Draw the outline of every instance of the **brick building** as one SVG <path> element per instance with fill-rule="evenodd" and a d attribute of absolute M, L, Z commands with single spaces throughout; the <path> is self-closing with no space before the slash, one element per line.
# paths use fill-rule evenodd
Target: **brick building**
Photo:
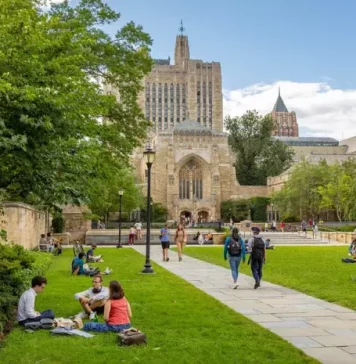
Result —
<path fill-rule="evenodd" d="M 295 111 L 289 112 L 281 96 L 279 91 L 277 99 L 271 114 L 274 122 L 275 128 L 273 133 L 275 136 L 288 137 L 299 137 L 299 130 Z"/>

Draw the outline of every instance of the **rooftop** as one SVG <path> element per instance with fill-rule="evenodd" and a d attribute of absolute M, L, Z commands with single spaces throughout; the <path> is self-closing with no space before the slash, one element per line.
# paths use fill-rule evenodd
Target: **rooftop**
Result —
<path fill-rule="evenodd" d="M 275 112 L 288 112 L 288 110 L 280 94 L 280 90 L 279 88 L 278 96 L 277 100 L 272 111 Z"/>
<path fill-rule="evenodd" d="M 276 136 L 273 138 L 275 138 L 281 141 L 290 146 L 339 146 L 339 141 L 333 138 L 327 137 L 290 137 Z"/>

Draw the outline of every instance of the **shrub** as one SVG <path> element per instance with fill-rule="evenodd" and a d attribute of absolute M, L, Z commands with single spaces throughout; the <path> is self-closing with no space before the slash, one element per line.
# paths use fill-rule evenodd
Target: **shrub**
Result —
<path fill-rule="evenodd" d="M 62 215 L 55 215 L 55 216 L 52 221 L 52 226 L 54 234 L 55 233 L 63 233 L 65 228 L 65 221 Z"/>
<path fill-rule="evenodd" d="M 0 334 L 10 330 L 16 313 L 16 308 L 20 295 L 29 287 L 31 279 L 37 275 L 43 275 L 48 268 L 51 262 L 53 256 L 52 255 L 25 250 L 22 246 L 14 244 L 0 244 Z"/>

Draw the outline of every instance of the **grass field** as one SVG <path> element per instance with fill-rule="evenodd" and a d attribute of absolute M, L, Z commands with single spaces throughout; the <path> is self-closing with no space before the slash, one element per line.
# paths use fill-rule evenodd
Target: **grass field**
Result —
<path fill-rule="evenodd" d="M 5 345 L 0 351 L 0 362 L 8 364 L 91 363 L 198 363 L 290 363 L 318 363 L 285 341 L 233 311 L 178 277 L 154 264 L 155 275 L 138 275 L 143 266 L 144 258 L 132 249 L 99 249 L 98 254 L 103 253 L 105 262 L 100 265 L 105 269 L 106 265 L 114 269 L 113 275 L 103 278 L 106 285 L 111 279 L 117 279 L 122 283 L 133 311 L 133 325 L 145 332 L 148 338 L 148 345 L 139 347 L 118 347 L 115 333 L 96 334 L 95 338 L 89 339 L 78 337 L 51 336 L 49 332 L 44 330 L 33 333 L 27 333 L 16 327 L 6 339 Z M 55 258 L 54 262 L 47 275 L 48 285 L 43 292 L 37 296 L 37 310 L 52 308 L 58 317 L 67 317 L 78 312 L 80 307 L 73 297 L 74 294 L 91 286 L 91 277 L 74 277 L 69 274 L 69 267 L 72 256 L 70 250 L 65 250 L 64 256 Z"/>
<path fill-rule="evenodd" d="M 332 246 L 330 247 L 278 247 L 274 250 L 267 250 L 267 260 L 263 270 L 263 279 L 269 282 L 279 284 L 286 287 L 292 288 L 310 295 L 319 298 L 356 310 L 356 281 L 352 281 L 352 276 L 356 276 L 356 264 L 346 264 L 341 262 L 341 258 L 347 257 L 347 246 L 341 247 Z M 189 247 L 184 250 L 185 254 L 208 262 L 228 268 L 228 263 L 223 260 L 223 246 L 217 247 Z M 240 272 L 251 275 L 250 266 L 241 264 L 240 267 Z"/>

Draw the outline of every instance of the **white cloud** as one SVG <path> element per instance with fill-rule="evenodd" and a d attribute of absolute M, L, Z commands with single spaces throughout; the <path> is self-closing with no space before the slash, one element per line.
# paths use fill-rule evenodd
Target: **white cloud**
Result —
<path fill-rule="evenodd" d="M 281 87 L 281 95 L 289 111 L 295 111 L 297 116 L 300 136 L 319 136 L 332 137 L 339 140 L 343 138 L 351 137 L 356 135 L 356 90 L 344 90 L 332 88 L 327 82 L 319 83 L 302 83 L 287 81 L 279 81 L 273 84 L 255 84 L 242 89 L 232 90 L 223 90 L 224 104 L 224 114 L 234 116 L 243 114 L 248 110 L 257 109 L 262 115 L 271 112 L 278 95 L 278 87 Z"/>

